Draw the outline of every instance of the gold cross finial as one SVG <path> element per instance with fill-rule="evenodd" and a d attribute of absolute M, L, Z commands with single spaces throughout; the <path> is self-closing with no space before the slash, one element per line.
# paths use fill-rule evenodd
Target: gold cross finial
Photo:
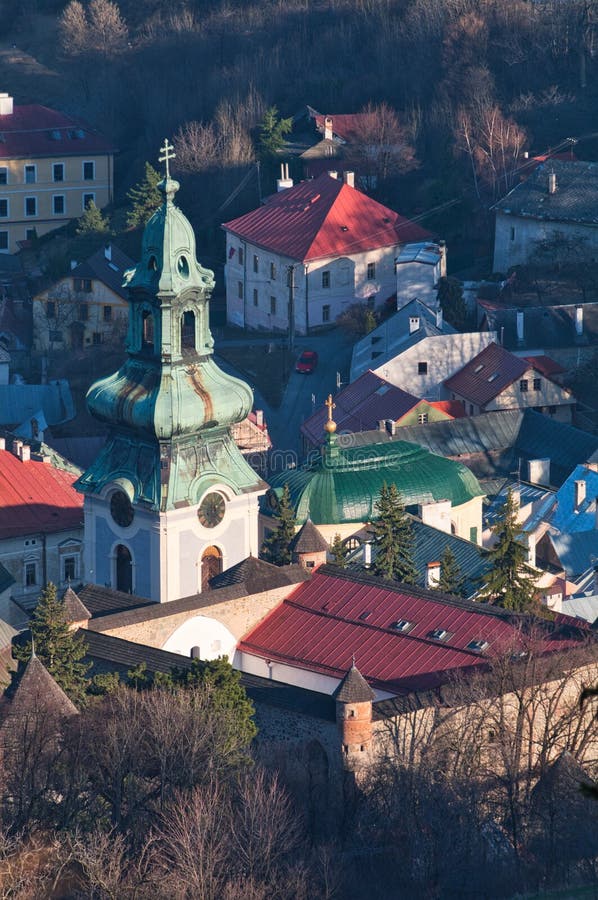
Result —
<path fill-rule="evenodd" d="M 333 420 L 332 413 L 336 406 L 331 396 L 333 395 L 329 394 L 328 399 L 324 402 L 328 409 L 328 418 L 326 423 L 324 427 L 327 432 L 331 435 L 336 431 L 336 424 Z"/>
<path fill-rule="evenodd" d="M 170 179 L 169 164 L 169 160 L 175 158 L 174 147 L 168 143 L 168 139 L 164 139 L 164 146 L 160 148 L 160 153 L 164 155 L 159 156 L 159 162 L 165 162 L 166 172 L 166 179 Z"/>

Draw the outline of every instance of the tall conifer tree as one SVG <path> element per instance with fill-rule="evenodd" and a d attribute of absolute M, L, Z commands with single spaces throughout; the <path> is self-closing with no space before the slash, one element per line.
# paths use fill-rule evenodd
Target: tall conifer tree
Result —
<path fill-rule="evenodd" d="M 372 568 L 374 574 L 412 584 L 417 583 L 417 572 L 413 559 L 414 536 L 411 522 L 407 514 L 399 492 L 394 484 L 389 485 L 383 484 L 376 506 L 379 515 L 372 527 L 373 542 L 375 550 L 375 556 Z"/>
<path fill-rule="evenodd" d="M 465 578 L 456 560 L 451 547 L 447 545 L 442 555 L 440 562 L 440 577 L 436 589 L 445 593 L 453 594 L 459 596 L 465 596 Z"/>
<path fill-rule="evenodd" d="M 527 563 L 528 550 L 521 541 L 523 530 L 517 521 L 517 509 L 512 491 L 509 489 L 505 502 L 499 510 L 499 518 L 492 530 L 497 542 L 489 552 L 490 568 L 484 576 L 482 588 L 477 598 L 515 611 L 524 611 L 534 607 L 534 584 L 533 571 Z"/>
<path fill-rule="evenodd" d="M 267 561 L 279 566 L 287 565 L 291 563 L 292 556 L 290 548 L 290 544 L 295 534 L 296 520 L 291 501 L 289 486 L 285 483 L 279 502 L 276 516 L 277 524 L 265 540 L 262 549 L 262 555 Z"/>

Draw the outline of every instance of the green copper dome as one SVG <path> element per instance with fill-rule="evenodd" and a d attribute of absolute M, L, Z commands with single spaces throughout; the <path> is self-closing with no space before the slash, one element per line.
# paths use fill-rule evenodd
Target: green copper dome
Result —
<path fill-rule="evenodd" d="M 474 474 L 463 464 L 433 454 L 418 445 L 402 441 L 343 449 L 338 446 L 334 435 L 324 447 L 320 458 L 307 468 L 285 471 L 271 480 L 271 487 L 278 492 L 285 484 L 289 485 L 292 502 L 299 524 L 310 518 L 316 525 L 367 522 L 378 515 L 375 506 L 382 484 L 395 484 L 406 506 L 433 501 L 450 500 L 453 506 L 459 506 L 478 496 L 482 496 L 483 492 Z"/>

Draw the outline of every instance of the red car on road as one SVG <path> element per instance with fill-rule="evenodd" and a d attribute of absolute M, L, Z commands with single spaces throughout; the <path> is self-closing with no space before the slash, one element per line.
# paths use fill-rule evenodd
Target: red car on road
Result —
<path fill-rule="evenodd" d="M 309 374 L 314 372 L 318 362 L 318 356 L 317 352 L 309 350 L 305 350 L 301 354 L 296 363 L 296 371 L 302 374 Z"/>

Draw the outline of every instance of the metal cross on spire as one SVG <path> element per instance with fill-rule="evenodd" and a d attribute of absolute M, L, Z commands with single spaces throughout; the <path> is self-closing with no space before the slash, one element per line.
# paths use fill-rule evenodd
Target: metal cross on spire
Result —
<path fill-rule="evenodd" d="M 333 401 L 331 393 L 328 397 L 324 404 L 328 407 L 328 421 L 332 421 L 332 415 L 333 411 L 336 407 L 336 405 Z"/>
<path fill-rule="evenodd" d="M 164 139 L 164 146 L 160 148 L 160 153 L 164 155 L 159 156 L 159 162 L 165 162 L 166 174 L 166 179 L 170 179 L 169 162 L 170 160 L 176 157 L 173 146 L 169 144 L 168 139 Z"/>

